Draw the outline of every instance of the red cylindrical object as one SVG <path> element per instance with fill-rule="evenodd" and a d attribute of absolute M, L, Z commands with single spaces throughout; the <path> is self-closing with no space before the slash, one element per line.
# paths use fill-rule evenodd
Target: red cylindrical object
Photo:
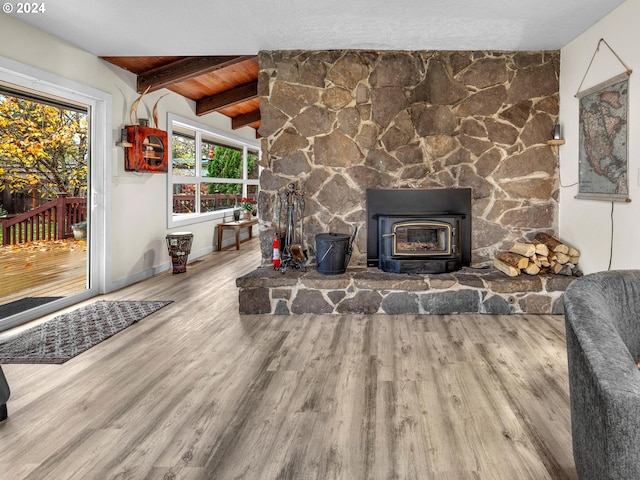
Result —
<path fill-rule="evenodd" d="M 276 269 L 280 268 L 281 261 L 280 257 L 279 238 L 277 234 L 276 234 L 274 239 L 273 250 L 273 268 Z"/>

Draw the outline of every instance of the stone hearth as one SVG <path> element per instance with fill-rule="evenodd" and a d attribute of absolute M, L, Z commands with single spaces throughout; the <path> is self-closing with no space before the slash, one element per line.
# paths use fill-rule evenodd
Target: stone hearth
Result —
<path fill-rule="evenodd" d="M 558 118 L 560 51 L 519 52 L 463 51 L 264 51 L 259 54 L 260 69 L 257 89 L 260 97 L 262 148 L 259 207 L 262 268 L 236 281 L 240 291 L 240 313 L 302 314 L 307 313 L 434 313 L 475 312 L 500 314 L 517 313 L 562 313 L 562 293 L 573 277 L 542 276 L 510 278 L 490 267 L 495 254 L 541 230 L 554 235 L 557 228 L 558 158 L 547 142 Z M 472 192 L 471 267 L 451 274 L 389 274 L 367 266 L 366 189 L 399 189 L 404 188 L 470 188 Z M 288 183 L 294 183 L 305 196 L 303 244 L 312 266 L 316 262 L 315 235 L 329 232 L 349 234 L 357 231 L 349 270 L 343 275 L 323 276 L 316 271 L 279 273 L 270 268 L 274 236 L 283 232 L 277 198 Z"/>
<path fill-rule="evenodd" d="M 445 274 L 395 274 L 364 267 L 349 268 L 343 275 L 322 275 L 314 269 L 303 272 L 295 270 L 283 274 L 268 267 L 263 267 L 235 280 L 239 290 L 239 304 L 240 314 L 399 314 L 448 314 L 463 313 L 508 314 L 522 313 L 535 314 L 563 314 L 562 294 L 575 277 L 553 275 L 523 276 L 511 278 L 492 268 L 464 268 L 457 272 Z"/>

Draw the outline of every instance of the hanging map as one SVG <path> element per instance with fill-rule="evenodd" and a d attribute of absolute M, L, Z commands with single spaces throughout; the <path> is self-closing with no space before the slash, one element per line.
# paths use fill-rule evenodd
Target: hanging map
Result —
<path fill-rule="evenodd" d="M 627 142 L 628 126 L 627 122 L 628 102 L 628 75 L 625 73 L 593 87 L 577 95 L 579 102 L 579 186 L 577 198 L 597 199 L 611 201 L 626 201 L 628 197 L 628 155 Z"/>

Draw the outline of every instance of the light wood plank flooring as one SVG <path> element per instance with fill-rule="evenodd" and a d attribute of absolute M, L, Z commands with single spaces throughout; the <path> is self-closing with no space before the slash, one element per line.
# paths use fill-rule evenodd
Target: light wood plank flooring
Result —
<path fill-rule="evenodd" d="M 8 420 L 0 425 L 0 479 L 244 479 L 248 480 L 321 479 L 423 479 L 446 480 L 485 479 L 576 479 L 571 451 L 568 389 L 563 316 L 481 316 L 238 316 L 235 278 L 259 265 L 258 242 L 253 239 L 238 250 L 214 253 L 188 266 L 187 274 L 166 273 L 106 296 L 110 299 L 174 299 L 174 303 L 62 365 L 3 365 L 12 389 Z"/>

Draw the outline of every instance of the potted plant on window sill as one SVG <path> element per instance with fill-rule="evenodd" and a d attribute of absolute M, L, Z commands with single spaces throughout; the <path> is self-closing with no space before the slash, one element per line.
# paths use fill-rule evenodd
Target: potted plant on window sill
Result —
<path fill-rule="evenodd" d="M 251 220 L 254 215 L 257 214 L 257 201 L 251 198 L 243 197 L 241 200 L 241 207 L 246 213 L 246 218 Z"/>

